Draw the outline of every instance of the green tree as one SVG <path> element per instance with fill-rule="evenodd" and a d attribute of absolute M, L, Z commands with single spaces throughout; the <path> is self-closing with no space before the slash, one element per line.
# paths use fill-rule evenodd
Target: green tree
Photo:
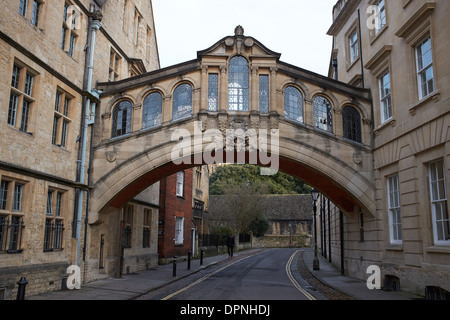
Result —
<path fill-rule="evenodd" d="M 264 184 L 267 189 L 267 194 L 308 194 L 312 188 L 302 181 L 294 177 L 281 172 L 279 172 L 272 176 L 260 176 L 260 167 L 253 165 L 225 165 L 217 168 L 217 169 L 210 177 L 210 195 L 223 195 L 229 193 L 227 190 L 231 185 L 244 183 L 246 184 L 253 185 Z"/>
<path fill-rule="evenodd" d="M 269 222 L 268 218 L 261 214 L 254 218 L 254 219 L 251 223 L 248 230 L 252 232 L 254 236 L 258 237 L 262 237 L 266 233 L 270 226 L 270 222 Z"/>

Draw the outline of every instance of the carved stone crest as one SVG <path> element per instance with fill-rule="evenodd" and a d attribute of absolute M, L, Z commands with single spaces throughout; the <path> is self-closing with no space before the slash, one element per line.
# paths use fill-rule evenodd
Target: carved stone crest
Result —
<path fill-rule="evenodd" d="M 113 162 L 116 160 L 116 153 L 113 151 L 108 152 L 106 153 L 106 157 L 107 161 L 112 163 Z"/>

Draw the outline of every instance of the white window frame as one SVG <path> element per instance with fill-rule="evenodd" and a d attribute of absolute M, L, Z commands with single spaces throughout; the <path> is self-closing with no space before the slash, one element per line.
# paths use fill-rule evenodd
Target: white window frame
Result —
<path fill-rule="evenodd" d="M 354 31 L 351 32 L 348 39 L 349 41 L 350 61 L 351 64 L 357 60 L 359 56 L 359 42 L 357 29 L 355 27 Z"/>
<path fill-rule="evenodd" d="M 176 196 L 180 197 L 184 197 L 184 187 L 185 175 L 184 171 L 181 171 L 177 173 L 176 193 Z"/>
<path fill-rule="evenodd" d="M 175 217 L 175 235 L 174 242 L 175 240 L 175 245 L 183 245 L 184 243 L 184 217 Z"/>
<path fill-rule="evenodd" d="M 450 232 L 448 229 L 450 229 L 450 221 L 448 209 L 446 182 L 444 160 L 439 160 L 429 164 L 429 172 L 430 194 L 431 210 L 432 216 L 433 236 L 435 245 L 441 245 L 450 246 Z M 439 228 L 445 228 L 445 224 L 447 225 L 447 240 L 440 239 Z M 437 216 L 439 206 L 441 209 L 441 214 L 446 212 L 446 216 L 441 216 L 439 220 Z M 440 179 L 438 173 L 440 168 L 437 166 L 442 166 L 442 176 Z M 440 231 L 442 231 L 442 235 L 445 236 L 445 229 Z M 433 170 L 433 166 L 435 166 L 434 171 Z M 435 176 L 436 180 L 433 180 Z"/>
<path fill-rule="evenodd" d="M 392 95 L 392 84 L 390 71 L 389 70 L 385 72 L 384 72 L 380 78 L 379 79 L 380 102 L 380 104 L 381 122 L 384 123 L 391 119 L 392 119 L 393 114 Z M 388 83 L 385 83 L 384 79 L 387 75 L 389 77 L 389 93 L 386 93 L 385 88 L 388 84 Z"/>
<path fill-rule="evenodd" d="M 402 225 L 401 212 L 399 183 L 399 179 L 398 175 L 393 175 L 395 176 L 388 177 L 387 181 L 388 201 L 389 221 L 390 239 L 390 243 L 394 245 L 402 245 Z"/>
<path fill-rule="evenodd" d="M 378 8 L 378 10 L 376 18 L 379 19 L 377 24 L 375 24 L 375 34 L 378 35 L 383 29 L 386 25 L 387 24 L 386 13 L 386 7 L 385 0 L 378 0 L 376 5 Z M 376 27 L 379 26 L 379 28 Z"/>
<path fill-rule="evenodd" d="M 421 100 L 427 97 L 436 91 L 435 80 L 435 76 L 433 66 L 433 56 L 432 41 L 431 36 L 429 33 L 424 39 L 420 41 L 418 45 L 415 48 L 416 65 L 417 75 L 417 84 L 418 88 L 419 100 Z M 431 58 L 431 62 L 427 65 L 420 68 L 419 64 L 419 60 L 429 52 Z M 428 41 L 430 42 L 430 50 L 424 53 L 419 54 L 419 48 Z M 422 89 L 423 84 L 422 81 L 424 75 L 427 82 L 425 82 L 426 88 L 426 93 L 425 95 Z M 428 70 L 431 70 L 433 76 L 429 79 L 427 78 L 427 74 Z M 429 86 L 430 80 L 432 85 L 432 90 L 429 91 Z"/>

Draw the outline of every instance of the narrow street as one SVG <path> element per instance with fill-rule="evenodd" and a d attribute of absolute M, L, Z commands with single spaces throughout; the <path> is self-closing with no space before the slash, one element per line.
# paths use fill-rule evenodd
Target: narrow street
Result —
<path fill-rule="evenodd" d="M 304 285 L 298 275 L 294 276 L 291 270 L 296 268 L 298 249 L 269 249 L 253 255 L 231 259 L 216 268 L 210 269 L 207 274 L 202 274 L 194 279 L 186 279 L 171 288 L 170 292 L 166 288 L 162 288 L 157 292 L 141 297 L 141 299 L 176 300 L 315 300 L 316 298 L 308 292 L 311 288 Z"/>

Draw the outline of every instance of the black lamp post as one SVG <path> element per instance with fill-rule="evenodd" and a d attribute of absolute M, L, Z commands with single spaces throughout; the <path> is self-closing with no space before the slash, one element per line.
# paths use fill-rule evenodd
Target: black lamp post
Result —
<path fill-rule="evenodd" d="M 319 190 L 318 192 L 315 188 L 311 191 L 311 195 L 313 202 L 313 207 L 314 227 L 314 255 L 313 266 L 313 270 L 320 270 L 320 266 L 319 261 L 317 254 L 317 239 L 316 220 L 316 214 L 317 208 L 316 203 L 318 199 L 319 195 Z"/>

